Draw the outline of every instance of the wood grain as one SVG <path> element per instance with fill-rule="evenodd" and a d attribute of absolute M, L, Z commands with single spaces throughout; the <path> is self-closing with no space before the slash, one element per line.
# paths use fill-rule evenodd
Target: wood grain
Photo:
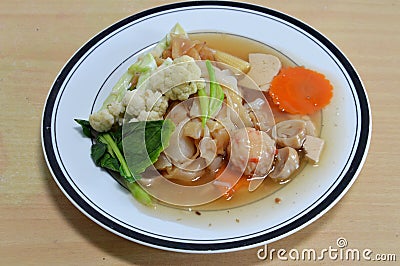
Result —
<path fill-rule="evenodd" d="M 136 0 L 124 1 L 58 1 L 42 0 L 21 1 L 1 0 L 0 5 L 0 209 L 0 265 L 144 265 L 199 264 L 264 265 L 271 262 L 257 259 L 257 248 L 232 253 L 211 255 L 190 255 L 157 250 L 127 241 L 105 230 L 87 218 L 69 202 L 56 185 L 48 170 L 42 153 L 40 137 L 41 116 L 47 93 L 58 72 L 73 53 L 91 37 L 104 28 L 125 17 L 150 7 L 173 2 Z M 337 237 L 345 237 L 352 248 L 368 248 L 377 253 L 395 253 L 400 261 L 400 214 L 399 210 L 400 192 L 400 128 L 398 120 L 400 109 L 400 67 L 399 63 L 400 47 L 400 1 L 390 0 L 286 1 L 248 1 L 285 12 L 302 20 L 319 30 L 330 39 L 346 54 L 360 74 L 368 93 L 372 108 L 373 130 L 371 145 L 367 161 L 356 182 L 342 200 L 324 216 L 309 226 L 294 234 L 269 245 L 269 248 L 301 249 L 308 248 L 321 249 L 336 245 Z M 293 261 L 280 261 L 276 259 L 274 263 L 281 265 L 301 264 Z M 321 264 L 332 264 L 332 260 L 323 260 Z"/>

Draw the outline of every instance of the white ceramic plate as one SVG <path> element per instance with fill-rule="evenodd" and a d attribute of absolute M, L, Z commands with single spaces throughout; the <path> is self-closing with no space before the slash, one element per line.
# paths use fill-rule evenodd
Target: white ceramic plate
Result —
<path fill-rule="evenodd" d="M 293 17 L 262 7 L 241 3 L 214 1 L 197 1 L 157 7 L 131 16 L 109 27 L 94 37 L 75 53 L 60 72 L 49 93 L 44 109 L 42 125 L 42 143 L 48 166 L 60 188 L 74 205 L 96 223 L 122 237 L 151 247 L 182 252 L 224 252 L 244 249 L 271 242 L 293 233 L 314 221 L 334 205 L 344 194 L 355 180 L 365 159 L 369 144 L 371 125 L 369 104 L 365 90 L 355 70 L 343 53 L 326 38 L 314 29 Z M 334 87 L 334 96 L 332 102 L 323 112 L 322 138 L 327 141 L 320 167 L 307 166 L 295 179 L 273 195 L 248 205 L 228 210 L 202 212 L 200 216 L 193 212 L 158 206 L 155 210 L 141 206 L 111 176 L 94 165 L 90 157 L 90 141 L 82 136 L 80 128 L 74 122 L 73 118 L 86 118 L 99 107 L 117 80 L 136 59 L 138 54 L 152 46 L 164 36 L 177 21 L 189 32 L 225 32 L 253 39 L 275 48 L 299 64 L 323 73 L 330 79 Z M 279 205 L 274 202 L 276 197 L 283 199 Z"/>

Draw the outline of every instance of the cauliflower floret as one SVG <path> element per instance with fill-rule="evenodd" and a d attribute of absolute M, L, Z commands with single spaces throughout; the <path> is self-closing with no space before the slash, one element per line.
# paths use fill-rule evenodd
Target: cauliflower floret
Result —
<path fill-rule="evenodd" d="M 111 94 L 114 99 L 103 109 L 89 117 L 89 122 L 94 129 L 99 132 L 104 132 L 110 130 L 115 123 L 120 123 L 125 112 L 129 115 L 130 121 L 134 121 L 157 120 L 162 119 L 167 110 L 169 100 L 187 100 L 191 94 L 195 93 L 200 89 L 205 87 L 205 83 L 201 76 L 201 70 L 192 57 L 184 55 L 164 65 L 158 69 L 152 72 L 149 78 L 143 82 L 141 86 L 132 91 L 124 91 L 124 96 L 120 91 L 118 95 Z M 122 101 L 118 101 L 118 98 L 123 95 Z"/>
<path fill-rule="evenodd" d="M 154 111 L 148 111 L 142 110 L 137 118 L 139 122 L 140 121 L 146 121 L 159 120 L 163 119 L 163 115 L 162 117 L 161 113 Z"/>
<path fill-rule="evenodd" d="M 125 109 L 123 105 L 118 102 L 114 102 L 106 106 L 106 108 L 99 111 L 89 116 L 89 122 L 93 129 L 94 129 L 99 132 L 105 132 L 110 130 L 114 123 L 119 122 L 121 115 L 124 113 Z"/>
<path fill-rule="evenodd" d="M 167 97 L 172 100 L 186 100 L 188 99 L 190 95 L 195 93 L 200 89 L 204 88 L 206 83 L 202 82 L 189 82 L 177 86 L 171 89 L 165 93 L 166 97 Z"/>
<path fill-rule="evenodd" d="M 148 90 L 144 92 L 144 96 L 146 103 L 146 110 L 149 111 L 153 111 L 161 114 L 161 118 L 165 113 L 168 107 L 168 99 L 159 92 L 155 92 Z"/>
<path fill-rule="evenodd" d="M 112 126 L 115 122 L 115 117 L 110 113 L 108 109 L 103 109 L 98 112 L 93 114 L 89 116 L 89 122 L 93 129 L 94 129 L 99 132 L 104 132 L 110 130 Z"/>
<path fill-rule="evenodd" d="M 117 102 L 115 102 L 111 103 L 111 104 L 107 106 L 108 111 L 109 109 L 110 114 L 114 116 L 116 118 L 117 118 L 121 115 L 120 114 L 124 112 L 124 109 L 121 103 Z"/>
<path fill-rule="evenodd" d="M 184 100 L 188 99 L 190 95 L 196 93 L 200 89 L 205 87 L 205 83 L 201 76 L 201 70 L 193 58 L 186 55 L 180 57 L 175 59 L 172 64 L 164 68 L 153 75 L 150 81 L 152 89 L 160 92 L 165 95 L 168 99 L 173 100 Z"/>
<path fill-rule="evenodd" d="M 134 117 L 136 117 L 139 115 L 140 111 L 146 109 L 146 105 L 144 97 L 141 97 L 141 92 L 140 94 L 138 89 L 133 91 L 127 91 L 122 101 L 122 105 L 126 107 L 126 113 Z"/>
<path fill-rule="evenodd" d="M 127 92 L 122 102 L 122 107 L 126 108 L 126 112 L 130 117 L 130 121 L 134 121 L 155 120 L 162 119 L 168 107 L 168 100 L 184 100 L 188 99 L 190 95 L 196 93 L 198 89 L 205 87 L 205 82 L 200 78 L 201 74 L 201 70 L 197 65 L 193 58 L 185 55 L 174 60 L 171 65 L 161 67 L 152 73 L 152 75 L 145 81 L 136 90 Z"/>
<path fill-rule="evenodd" d="M 181 65 L 191 73 L 190 76 L 194 78 L 199 78 L 201 74 L 201 70 L 192 57 L 185 55 L 182 56 L 177 58 L 172 62 L 177 65 L 178 65 L 181 63 L 186 63 Z"/>
<path fill-rule="evenodd" d="M 128 91 L 125 96 L 122 102 L 123 106 L 126 106 L 126 113 L 131 117 L 131 121 L 135 121 L 156 120 L 162 119 L 168 107 L 168 99 L 159 92 L 154 92 L 151 90 L 146 90 L 138 89 L 134 91 Z"/>
<path fill-rule="evenodd" d="M 114 124 L 120 121 L 120 119 L 125 110 L 124 106 L 119 102 L 114 102 L 109 104 L 106 108 L 101 110 L 96 113 L 90 115 L 89 118 L 89 122 L 93 129 L 99 132 L 104 132 L 109 131 Z"/>

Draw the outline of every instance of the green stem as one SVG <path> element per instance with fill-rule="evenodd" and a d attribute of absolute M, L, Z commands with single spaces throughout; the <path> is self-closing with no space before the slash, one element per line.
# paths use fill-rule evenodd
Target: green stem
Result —
<path fill-rule="evenodd" d="M 134 198 L 140 202 L 141 203 L 147 206 L 152 206 L 153 204 L 152 199 L 147 192 L 142 189 L 136 182 L 126 182 L 127 186 Z"/>
<path fill-rule="evenodd" d="M 125 94 L 125 93 L 129 87 L 130 82 L 133 76 L 130 72 L 126 72 L 118 81 L 114 86 L 111 93 L 108 96 L 103 103 L 103 104 L 100 110 L 106 109 L 108 105 L 114 102 L 121 102 Z"/>
<path fill-rule="evenodd" d="M 209 98 L 206 93 L 204 89 L 199 89 L 198 92 L 200 107 L 202 115 L 201 117 L 202 121 L 202 124 L 203 128 L 204 128 L 208 119 L 209 100 Z"/>
<path fill-rule="evenodd" d="M 147 206 L 152 206 L 152 200 L 150 196 L 136 183 L 134 176 L 127 165 L 126 161 L 117 145 L 111 135 L 107 133 L 99 135 L 99 141 L 100 141 L 108 146 L 106 147 L 111 149 L 113 153 L 117 158 L 125 175 L 124 177 L 128 188 L 134 198 L 143 204 Z"/>
<path fill-rule="evenodd" d="M 220 107 L 224 98 L 224 94 L 221 86 L 217 82 L 214 68 L 209 60 L 206 60 L 206 66 L 209 74 L 210 86 L 210 97 L 208 107 L 208 116 L 212 116 Z"/>
<path fill-rule="evenodd" d="M 216 79 L 215 72 L 212 66 L 210 61 L 208 60 L 206 60 L 206 66 L 209 74 L 210 86 L 210 98 L 215 98 L 216 94 Z"/>
<path fill-rule="evenodd" d="M 100 141 L 101 141 L 109 146 L 119 161 L 124 172 L 125 174 L 126 172 L 127 177 L 131 179 L 133 176 L 126 162 L 117 145 L 109 133 L 100 136 Z M 103 138 L 104 142 L 102 140 Z"/>

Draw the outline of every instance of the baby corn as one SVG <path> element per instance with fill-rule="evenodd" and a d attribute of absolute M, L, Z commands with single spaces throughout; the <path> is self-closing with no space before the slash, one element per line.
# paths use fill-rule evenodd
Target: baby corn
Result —
<path fill-rule="evenodd" d="M 250 69 L 250 63 L 239 58 L 230 54 L 220 51 L 216 50 L 214 56 L 216 61 L 227 64 L 228 65 L 237 69 L 238 69 L 244 73 L 247 73 Z"/>

